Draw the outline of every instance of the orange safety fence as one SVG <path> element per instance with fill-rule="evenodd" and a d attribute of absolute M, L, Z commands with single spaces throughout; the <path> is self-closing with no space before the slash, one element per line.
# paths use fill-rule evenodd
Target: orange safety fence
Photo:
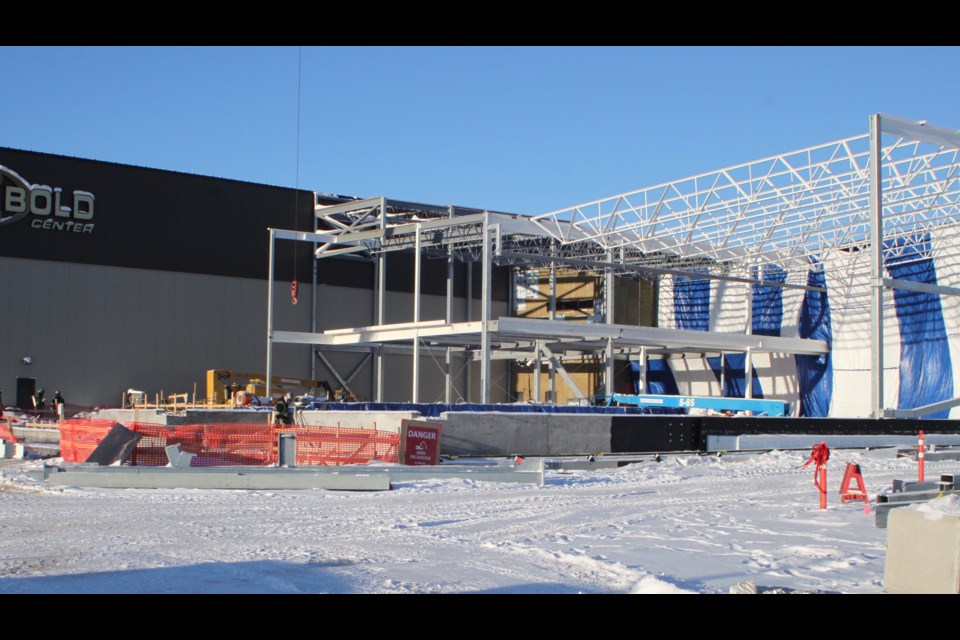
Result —
<path fill-rule="evenodd" d="M 4 440 L 15 443 L 19 441 L 14 435 L 12 431 L 13 424 L 4 417 L 0 417 L 0 440 Z"/>
<path fill-rule="evenodd" d="M 142 436 L 127 463 L 139 466 L 164 466 L 169 462 L 164 447 L 178 443 L 182 452 L 194 454 L 192 466 L 265 466 L 278 464 L 278 433 L 295 433 L 297 441 L 297 466 L 334 466 L 348 464 L 362 464 L 374 461 L 399 462 L 399 434 L 369 429 L 236 423 L 196 424 L 171 426 L 147 423 L 130 423 L 123 425 Z M 115 423 L 108 420 L 67 420 L 61 424 L 61 454 L 67 462 L 83 462 Z"/>
<path fill-rule="evenodd" d="M 72 419 L 61 421 L 59 425 L 60 435 L 60 454 L 66 462 L 84 462 L 117 422 L 112 420 L 96 419 Z"/>

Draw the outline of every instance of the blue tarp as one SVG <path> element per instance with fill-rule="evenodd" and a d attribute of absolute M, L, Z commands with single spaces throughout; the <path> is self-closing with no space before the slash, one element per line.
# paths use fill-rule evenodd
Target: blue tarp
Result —
<path fill-rule="evenodd" d="M 383 411 L 417 411 L 424 417 L 438 418 L 441 413 L 454 411 L 487 412 L 546 413 L 577 414 L 633 414 L 650 413 L 639 408 L 590 406 L 583 407 L 577 406 L 506 404 L 478 404 L 470 403 L 448 404 L 438 403 L 434 404 L 422 403 L 376 403 L 372 402 L 352 403 L 317 402 L 309 404 L 307 408 L 313 410 L 378 412 Z"/>
<path fill-rule="evenodd" d="M 900 330 L 901 348 L 898 409 L 909 409 L 953 398 L 953 385 L 952 366 L 941 303 L 939 294 L 898 289 L 893 290 L 894 303 Z M 891 278 L 936 285 L 937 281 L 935 266 L 930 254 L 930 242 L 929 233 L 908 238 L 899 238 L 884 242 L 884 262 Z M 949 409 L 923 416 L 927 419 L 946 419 L 949 413 Z"/>
<path fill-rule="evenodd" d="M 799 415 L 803 417 L 828 417 L 833 388 L 833 370 L 830 353 L 818 355 L 796 355 L 800 404 Z M 829 300 L 827 292 L 805 291 L 799 319 L 799 338 L 823 340 L 832 347 L 832 331 Z M 826 288 L 825 275 L 820 264 L 814 264 L 808 272 L 807 285 Z"/>
<path fill-rule="evenodd" d="M 744 353 L 727 353 L 724 357 L 724 387 L 722 395 L 726 397 L 745 398 L 745 369 L 746 357 Z M 754 371 L 752 378 L 752 397 L 756 399 L 764 398 L 759 378 Z M 721 357 L 710 357 L 706 358 L 718 381 L 721 379 L 720 363 Z"/>
<path fill-rule="evenodd" d="M 752 285 L 752 333 L 757 335 L 780 336 L 783 316 L 783 305 L 782 301 L 783 291 L 781 287 L 770 285 Z M 761 280 L 782 283 L 786 282 L 786 271 L 777 265 L 769 264 L 764 266 Z"/>
<path fill-rule="evenodd" d="M 645 393 L 657 395 L 680 395 L 676 381 L 666 359 L 660 358 L 647 358 L 646 387 Z M 648 407 L 645 413 L 665 415 L 684 415 L 688 413 L 687 409 Z M 630 361 L 630 369 L 634 394 L 640 394 L 639 378 L 640 361 Z"/>
<path fill-rule="evenodd" d="M 674 292 L 674 312 L 676 325 L 678 329 L 705 331 L 709 328 L 710 280 L 703 278 L 696 278 L 678 275 L 675 279 Z"/>

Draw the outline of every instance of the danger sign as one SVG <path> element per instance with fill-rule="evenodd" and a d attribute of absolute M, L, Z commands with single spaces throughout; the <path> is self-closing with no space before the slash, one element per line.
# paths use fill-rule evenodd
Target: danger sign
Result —
<path fill-rule="evenodd" d="M 402 420 L 401 424 L 400 459 L 403 465 L 439 465 L 441 424 L 414 420 Z"/>

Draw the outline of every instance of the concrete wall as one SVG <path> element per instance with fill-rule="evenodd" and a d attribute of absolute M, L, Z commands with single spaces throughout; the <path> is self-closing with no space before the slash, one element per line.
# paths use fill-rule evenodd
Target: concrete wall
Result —
<path fill-rule="evenodd" d="M 193 393 L 195 383 L 198 398 L 205 396 L 205 373 L 208 368 L 265 371 L 266 283 L 260 280 L 0 257 L 0 298 L 3 302 L 3 329 L 0 333 L 0 386 L 6 406 L 16 403 L 16 377 L 34 377 L 50 398 L 58 388 L 70 404 L 119 405 L 121 392 L 130 387 L 153 393 Z M 321 285 L 316 301 L 319 330 L 372 325 L 374 292 L 369 290 Z M 300 304 L 291 306 L 287 283 L 279 282 L 275 290 L 274 327 L 278 330 L 309 331 L 311 286 L 301 284 Z M 308 347 L 301 345 L 275 345 L 274 372 L 284 375 L 309 378 L 313 357 Z M 410 400 L 410 357 L 391 356 L 386 366 L 385 393 L 387 400 Z M 443 399 L 443 374 L 429 356 L 421 358 L 421 400 Z M 409 294 L 389 292 L 386 307 L 387 322 L 403 322 L 412 319 L 412 298 Z M 367 363 L 351 384 L 354 391 L 372 398 L 373 367 Z M 361 354 L 332 353 L 327 357 L 345 377 L 362 358 Z M 422 296 L 423 320 L 443 317 L 444 303 L 442 296 Z M 337 386 L 334 376 L 317 359 L 316 376 Z M 455 320 L 466 317 L 466 300 L 455 300 Z M 480 365 L 474 363 L 471 383 L 478 390 Z M 493 380 L 503 375 L 506 364 L 494 363 Z M 494 317 L 505 313 L 506 303 L 494 303 Z M 493 401 L 503 401 L 506 395 L 494 386 Z M 461 395 L 465 395 L 465 375 L 456 382 Z M 473 302 L 474 316 L 479 315 L 479 301 Z M 22 363 L 24 355 L 33 358 L 30 366 Z"/>
<path fill-rule="evenodd" d="M 441 451 L 444 455 L 570 455 L 611 452 L 611 415 L 509 413 L 489 412 L 452 412 L 440 415 L 443 425 Z"/>

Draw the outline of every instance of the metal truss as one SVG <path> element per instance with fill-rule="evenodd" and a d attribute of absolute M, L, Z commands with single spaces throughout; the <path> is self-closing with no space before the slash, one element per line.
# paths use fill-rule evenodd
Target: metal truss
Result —
<path fill-rule="evenodd" d="M 882 323 L 884 290 L 903 288 L 960 296 L 960 290 L 884 278 L 884 261 L 908 251 L 910 259 L 921 259 L 934 250 L 941 257 L 958 257 L 960 244 L 941 240 L 944 235 L 931 232 L 960 225 L 960 132 L 889 116 L 873 115 L 867 133 L 533 216 L 376 198 L 318 207 L 316 233 L 287 238 L 316 242 L 316 258 L 350 255 L 377 263 L 377 318 L 371 328 L 354 331 L 357 336 L 383 324 L 384 256 L 390 251 L 414 250 L 418 275 L 421 256 L 481 263 L 484 276 L 480 332 L 468 331 L 465 340 L 479 347 L 483 362 L 484 398 L 488 397 L 491 337 L 500 338 L 489 312 L 489 276 L 492 263 L 520 268 L 557 267 L 604 273 L 611 284 L 613 276 L 655 279 L 667 274 L 811 290 L 806 277 L 813 264 L 831 273 L 837 286 L 868 280 L 872 326 L 873 415 L 882 417 Z M 413 317 L 415 362 L 421 338 L 433 332 L 420 317 L 418 283 Z M 760 265 L 776 265 L 787 272 L 785 283 L 763 281 Z M 607 362 L 612 371 L 613 350 L 624 345 L 610 336 L 606 342 Z M 788 352 L 802 353 L 808 346 L 806 342 L 780 345 Z M 848 303 L 865 304 L 860 285 Z M 599 351 L 603 345 L 580 336 L 586 347 Z M 326 343 L 283 334 L 285 340 Z M 653 336 L 645 335 L 644 348 L 656 346 Z M 917 237 L 928 232 L 931 242 L 917 244 Z M 378 373 L 377 394 L 382 393 L 382 373 Z M 451 327 L 449 299 L 445 327 Z M 693 348 L 694 336 L 680 336 Z M 756 346 L 738 345 L 749 353 Z M 612 315 L 612 289 L 607 305 Z"/>
<path fill-rule="evenodd" d="M 563 245 L 589 240 L 606 249 L 630 248 L 645 255 L 676 256 L 715 265 L 744 262 L 776 264 L 790 272 L 804 273 L 810 268 L 810 257 L 819 257 L 831 250 L 863 247 L 870 242 L 870 135 L 865 134 L 598 200 L 533 217 L 534 222 Z M 960 183 L 960 159 L 956 148 L 894 134 L 881 149 L 883 209 L 883 238 L 887 240 L 914 235 L 937 226 L 951 226 L 960 223 Z"/>

